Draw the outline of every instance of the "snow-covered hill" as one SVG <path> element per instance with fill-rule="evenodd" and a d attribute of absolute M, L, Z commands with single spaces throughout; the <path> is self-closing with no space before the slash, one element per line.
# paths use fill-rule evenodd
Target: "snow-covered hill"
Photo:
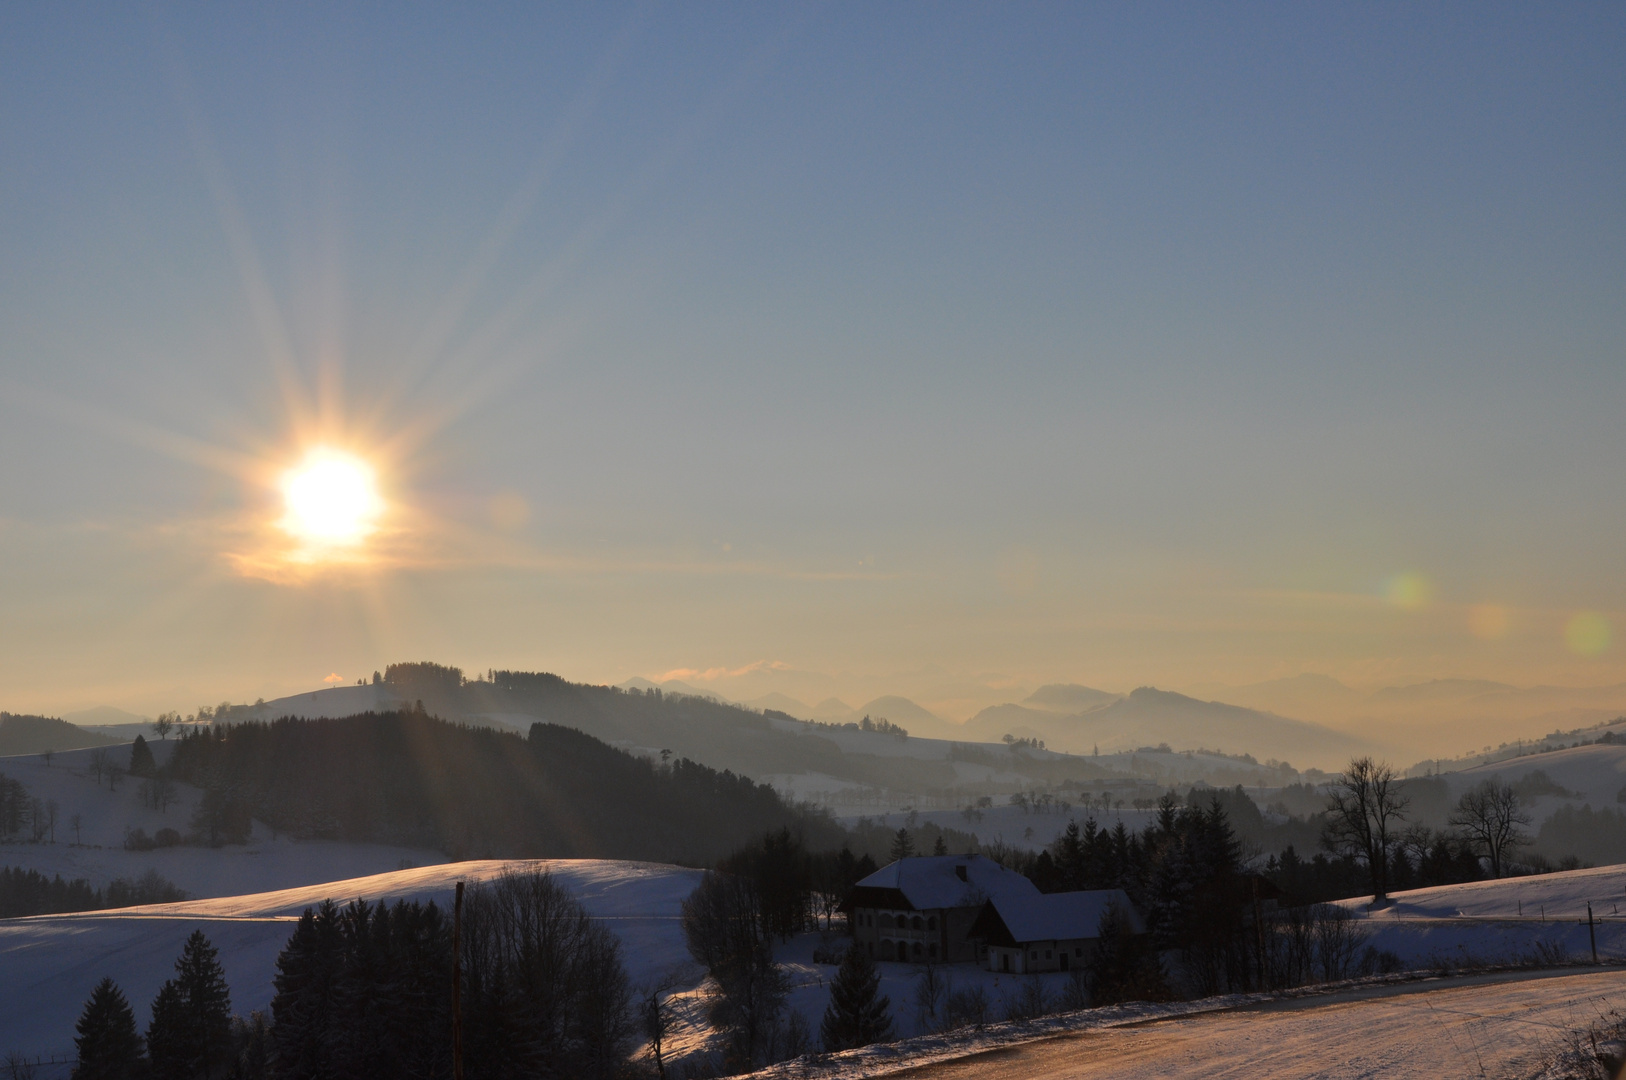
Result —
<path fill-rule="evenodd" d="M 1590 958 L 1594 937 L 1600 959 L 1626 959 L 1626 864 L 1549 874 L 1459 884 L 1393 893 L 1387 907 L 1372 911 L 1364 898 L 1338 902 L 1358 915 L 1371 947 L 1395 953 L 1407 967 L 1524 961 L 1542 951 L 1549 957 L 1559 952 L 1577 959 Z M 1592 907 L 1594 926 L 1587 928 L 1588 902 Z"/>
<path fill-rule="evenodd" d="M 201 793 L 190 785 L 174 784 L 172 804 L 161 810 L 146 803 L 140 778 L 125 776 L 111 789 L 107 779 L 97 780 L 90 766 L 94 749 L 54 754 L 49 764 L 39 755 L 0 758 L 0 773 L 25 784 L 30 796 L 57 807 L 55 829 L 38 844 L 22 838 L 0 843 L 0 866 L 20 867 L 70 879 L 83 878 L 100 888 L 115 878 L 135 879 L 151 869 L 193 897 L 206 898 L 258 892 L 446 862 L 446 855 L 433 850 L 369 844 L 293 841 L 256 820 L 248 844 L 213 848 L 182 845 L 140 852 L 125 849 L 126 833 L 138 828 L 150 837 L 167 827 L 185 835 Z M 125 745 L 106 748 L 109 760 L 127 766 L 131 749 Z M 172 745 L 156 740 L 152 745 L 156 759 L 165 761 Z"/>
<path fill-rule="evenodd" d="M 143 1027 L 151 1001 L 191 932 L 201 928 L 216 946 L 231 989 L 233 1010 L 242 1014 L 269 1006 L 276 958 L 303 909 L 326 900 L 430 899 L 449 906 L 456 880 L 479 881 L 498 875 L 507 865 L 520 869 L 547 868 L 581 901 L 593 917 L 605 920 L 622 940 L 628 974 L 635 984 L 671 969 L 690 969 L 690 983 L 700 983 L 684 948 L 679 919 L 681 902 L 693 889 L 701 871 L 656 864 L 591 860 L 536 862 L 481 861 L 418 868 L 254 894 L 101 912 L 0 920 L 0 1054 L 18 1051 L 34 1057 L 72 1052 L 73 1026 L 93 985 L 104 976 L 112 976 L 128 996 Z"/>

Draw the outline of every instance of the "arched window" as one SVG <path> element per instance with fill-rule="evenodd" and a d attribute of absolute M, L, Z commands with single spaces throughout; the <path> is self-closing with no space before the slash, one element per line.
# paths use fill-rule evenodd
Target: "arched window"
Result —
<path fill-rule="evenodd" d="M 916 915 L 911 918 L 910 923 L 910 927 L 915 930 L 921 930 L 923 927 L 923 921 L 920 915 Z"/>
<path fill-rule="evenodd" d="M 934 931 L 938 929 L 938 920 L 935 915 L 927 917 L 927 929 Z"/>
<path fill-rule="evenodd" d="M 912 951 L 915 958 L 919 959 L 923 952 L 922 942 L 915 941 L 912 946 Z"/>
<path fill-rule="evenodd" d="M 883 929 L 888 929 L 893 927 L 893 919 L 891 915 L 883 913 L 879 917 L 878 925 Z"/>
<path fill-rule="evenodd" d="M 929 958 L 935 960 L 937 957 L 938 947 L 936 943 L 931 943 L 927 950 Z"/>

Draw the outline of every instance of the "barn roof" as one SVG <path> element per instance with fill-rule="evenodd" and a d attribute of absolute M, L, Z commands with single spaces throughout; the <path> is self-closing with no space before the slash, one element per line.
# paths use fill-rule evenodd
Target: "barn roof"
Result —
<path fill-rule="evenodd" d="M 1124 914 L 1132 933 L 1144 933 L 1144 925 L 1122 889 L 1109 889 L 1029 895 L 1010 895 L 991 898 L 971 932 L 986 937 L 994 944 L 1020 944 L 1039 941 L 1096 938 L 1102 917 L 1110 905 L 1116 903 Z"/>

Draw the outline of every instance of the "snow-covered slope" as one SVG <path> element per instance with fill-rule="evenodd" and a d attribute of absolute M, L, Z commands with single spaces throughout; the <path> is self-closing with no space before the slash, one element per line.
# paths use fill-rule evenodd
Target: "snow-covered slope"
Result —
<path fill-rule="evenodd" d="M 1593 807 L 1614 806 L 1621 791 L 1626 789 L 1626 744 L 1593 744 L 1511 759 L 1443 775 L 1456 793 L 1488 777 L 1499 776 L 1506 781 L 1515 782 L 1540 769 L 1555 783 L 1575 793 L 1574 802 L 1589 802 Z"/>
<path fill-rule="evenodd" d="M 0 920 L 0 1054 L 15 1051 L 42 1056 L 71 1052 L 74 1023 L 95 982 L 111 975 L 129 998 L 144 1028 L 151 1000 L 171 971 L 187 935 L 200 927 L 217 948 L 230 986 L 234 1011 L 243 1014 L 270 1004 L 275 961 L 302 909 L 325 900 L 431 899 L 449 905 L 456 880 L 477 881 L 496 876 L 506 867 L 548 869 L 583 903 L 592 916 L 606 921 L 623 941 L 623 958 L 634 985 L 672 968 L 691 968 L 679 925 L 680 905 L 699 879 L 700 871 L 665 865 L 595 860 L 562 860 L 534 862 L 479 861 L 419 868 L 256 894 L 101 912 Z"/>
<path fill-rule="evenodd" d="M 1558 953 L 1589 960 L 1594 939 L 1600 959 L 1626 959 L 1626 866 L 1618 865 L 1558 873 L 1451 885 L 1394 893 L 1387 907 L 1371 911 L 1365 898 L 1338 902 L 1358 915 L 1370 946 L 1396 954 L 1406 967 L 1524 961 L 1540 953 L 1549 959 Z M 1594 926 L 1587 926 L 1587 905 L 1591 902 Z"/>
<path fill-rule="evenodd" d="M 128 831 L 139 828 L 150 837 L 167 827 L 186 834 L 201 793 L 189 785 L 175 784 L 173 802 L 161 811 L 145 802 L 140 778 L 126 776 L 111 790 L 107 779 L 96 780 L 90 766 L 93 749 L 55 754 L 48 766 L 40 755 L 0 758 L 0 773 L 23 783 L 31 796 L 57 807 L 55 830 L 37 844 L 24 837 L 0 844 L 0 866 L 15 866 L 69 879 L 84 878 L 99 888 L 116 878 L 135 879 L 151 869 L 180 887 L 191 897 L 205 898 L 257 892 L 446 862 L 444 854 L 433 850 L 382 845 L 332 842 L 295 842 L 256 821 L 248 844 L 214 848 L 179 846 L 146 851 L 126 850 L 125 839 Z M 121 765 L 129 763 L 129 746 L 107 747 L 108 758 Z M 173 745 L 156 740 L 152 745 L 156 759 L 165 760 Z"/>

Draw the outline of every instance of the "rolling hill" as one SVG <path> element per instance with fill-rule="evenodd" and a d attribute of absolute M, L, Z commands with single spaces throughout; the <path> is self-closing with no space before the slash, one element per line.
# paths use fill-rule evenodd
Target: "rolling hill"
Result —
<path fill-rule="evenodd" d="M 115 744 L 118 740 L 108 736 L 88 731 L 62 720 L 39 716 L 0 713 L 0 756 L 34 754 L 40 754 L 49 751 L 64 751 Z"/>

